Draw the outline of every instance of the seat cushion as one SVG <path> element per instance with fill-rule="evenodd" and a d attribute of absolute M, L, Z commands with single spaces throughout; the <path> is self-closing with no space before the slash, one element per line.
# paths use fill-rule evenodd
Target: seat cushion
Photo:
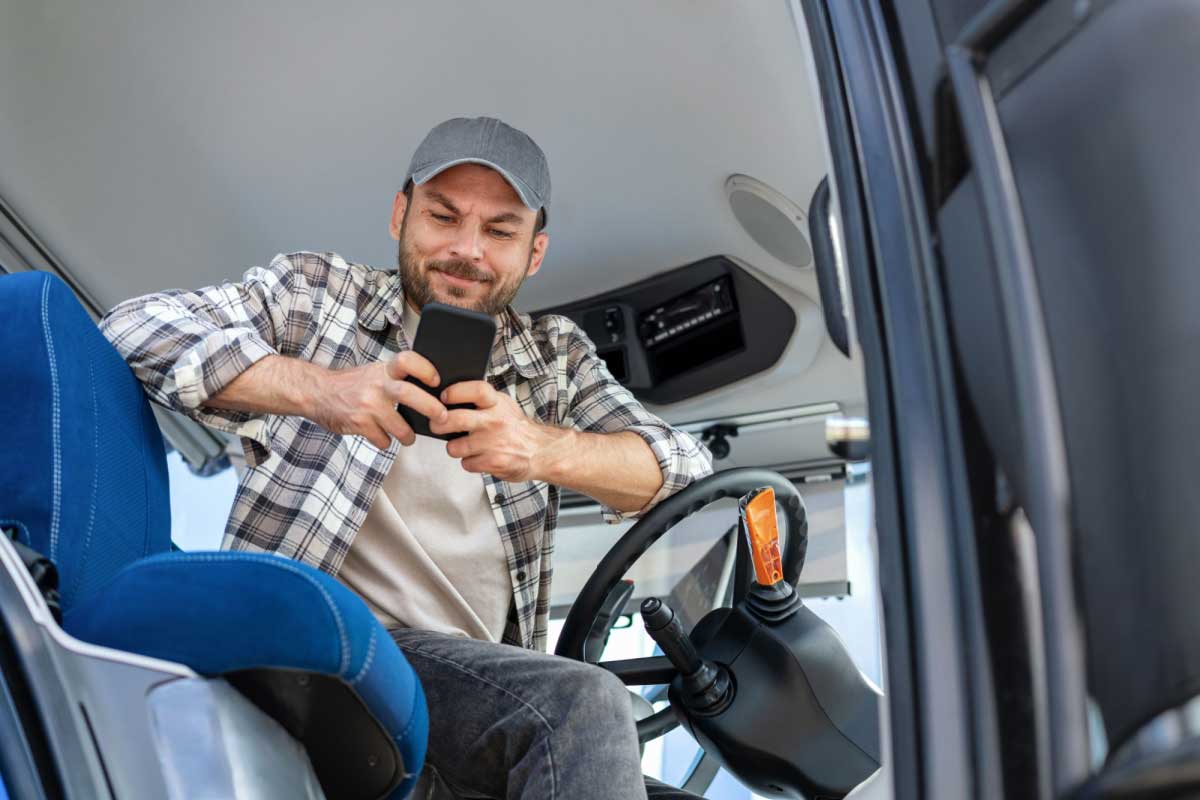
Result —
<path fill-rule="evenodd" d="M 360 599 L 335 579 L 298 562 L 268 554 L 215 552 L 162 554 L 145 558 L 122 569 L 106 587 L 65 613 L 64 628 L 74 636 L 93 643 L 185 664 L 205 676 L 261 667 L 307 670 L 336 676 L 352 687 L 394 740 L 404 764 L 405 777 L 391 798 L 403 798 L 411 791 L 424 760 L 428 718 L 422 687 L 404 656 Z"/>

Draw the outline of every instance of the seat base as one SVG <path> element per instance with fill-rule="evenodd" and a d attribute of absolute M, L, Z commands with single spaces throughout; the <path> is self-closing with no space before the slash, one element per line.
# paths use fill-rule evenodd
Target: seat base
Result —
<path fill-rule="evenodd" d="M 154 752 L 159 768 L 147 763 L 144 769 L 160 770 L 167 786 L 165 796 L 174 800 L 195 797 L 235 797 L 250 800 L 325 800 L 326 796 L 304 747 L 274 719 L 267 715 L 223 679 L 180 678 L 156 685 L 146 696 L 155 741 Z"/>
<path fill-rule="evenodd" d="M 403 766 L 389 735 L 347 683 L 330 675 L 298 670 L 259 668 L 226 673 L 225 679 L 304 745 L 325 792 L 329 797 L 350 800 L 375 800 L 395 790 L 404 776 Z"/>
<path fill-rule="evenodd" d="M 107 586 L 68 609 L 63 628 L 84 641 L 184 664 L 205 676 L 230 676 L 300 740 L 315 747 L 309 752 L 322 784 L 331 795 L 349 797 L 342 782 L 386 788 L 400 778 L 389 800 L 407 797 L 424 762 L 428 720 L 424 695 L 416 675 L 391 637 L 358 597 L 334 578 L 304 564 L 270 554 L 231 552 L 161 554 L 137 561 L 121 570 Z M 371 730 L 382 730 L 393 748 L 390 756 Z"/>

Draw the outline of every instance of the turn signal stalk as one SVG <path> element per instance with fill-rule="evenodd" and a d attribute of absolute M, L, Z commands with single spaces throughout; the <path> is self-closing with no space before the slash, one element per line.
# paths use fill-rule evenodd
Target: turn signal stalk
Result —
<path fill-rule="evenodd" d="M 681 700 L 690 713 L 706 716 L 718 714 L 727 708 L 733 697 L 732 685 L 726 669 L 701 658 L 692 642 L 684 632 L 672 609 L 657 598 L 652 597 L 642 601 L 641 612 L 645 628 L 680 674 L 682 687 Z"/>

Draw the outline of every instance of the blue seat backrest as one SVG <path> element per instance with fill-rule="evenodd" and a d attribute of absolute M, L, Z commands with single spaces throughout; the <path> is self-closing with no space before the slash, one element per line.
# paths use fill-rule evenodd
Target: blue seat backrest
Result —
<path fill-rule="evenodd" d="M 170 508 L 164 444 L 145 395 L 132 372 L 63 282 L 46 272 L 27 272 L 0 277 L 0 468 L 0 524 L 16 527 L 22 540 L 57 563 L 64 611 L 105 583 L 123 566 L 144 556 L 170 550 Z"/>

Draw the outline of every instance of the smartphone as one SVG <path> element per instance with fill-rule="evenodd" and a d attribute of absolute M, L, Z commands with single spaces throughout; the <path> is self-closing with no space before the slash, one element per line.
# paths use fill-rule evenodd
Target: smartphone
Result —
<path fill-rule="evenodd" d="M 494 319 L 486 314 L 439 303 L 429 303 L 423 307 L 413 350 L 428 359 L 436 369 L 441 379 L 441 385 L 433 389 L 411 375 L 407 380 L 437 397 L 448 387 L 459 382 L 484 379 L 495 336 L 496 326 Z M 436 434 L 430 431 L 428 418 L 407 406 L 398 405 L 397 409 L 416 434 L 446 440 L 457 438 L 466 433 Z M 447 409 L 472 408 L 473 404 L 450 404 Z"/>

